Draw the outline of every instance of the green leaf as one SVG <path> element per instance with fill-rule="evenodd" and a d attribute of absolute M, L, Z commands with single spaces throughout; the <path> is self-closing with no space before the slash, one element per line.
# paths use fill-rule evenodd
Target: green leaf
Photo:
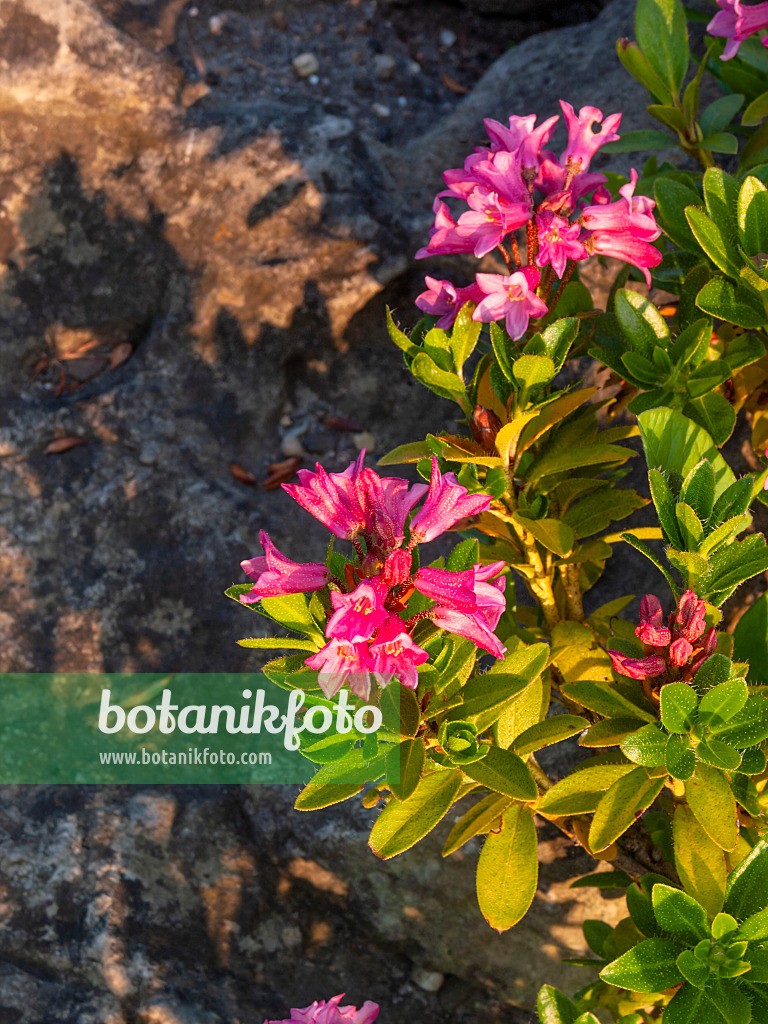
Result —
<path fill-rule="evenodd" d="M 735 244 L 736 236 L 736 217 L 735 212 L 738 195 L 738 185 L 737 180 L 717 166 L 706 169 L 703 179 L 703 191 L 707 210 L 711 218 L 728 237 L 730 243 Z"/>
<path fill-rule="evenodd" d="M 635 718 L 625 717 L 609 717 L 592 725 L 579 740 L 579 745 L 584 747 L 597 748 L 619 744 L 624 738 L 636 732 L 644 724 Z"/>
<path fill-rule="evenodd" d="M 654 193 L 657 205 L 657 213 L 661 218 L 661 226 L 674 243 L 684 250 L 696 251 L 696 242 L 684 212 L 686 207 L 695 206 L 701 203 L 701 197 L 695 190 L 674 179 L 660 175 L 654 185 Z"/>
<path fill-rule="evenodd" d="M 620 691 L 614 683 L 591 680 L 581 680 L 562 687 L 563 695 L 591 710 L 607 716 L 615 716 L 639 718 L 647 722 L 656 722 L 656 716 L 643 705 L 641 696 L 642 692 L 638 686 L 638 702 L 633 701 Z"/>
<path fill-rule="evenodd" d="M 304 593 L 264 598 L 259 603 L 259 608 L 268 617 L 290 631 L 302 633 L 318 641 L 320 646 L 324 645 L 326 641 L 310 611 L 308 601 Z"/>
<path fill-rule="evenodd" d="M 390 308 L 386 306 L 386 316 L 387 328 L 390 338 L 405 354 L 407 358 L 412 359 L 422 350 L 410 340 L 396 325 L 393 320 Z"/>
<path fill-rule="evenodd" d="M 710 464 L 703 459 L 688 475 L 685 480 L 681 492 L 681 500 L 691 506 L 699 519 L 706 524 L 712 514 L 715 498 L 715 479 L 714 472 Z"/>
<path fill-rule="evenodd" d="M 632 153 L 636 152 L 669 150 L 675 146 L 675 138 L 668 133 L 660 130 L 650 129 L 640 129 L 621 133 L 621 139 L 607 144 L 602 147 L 602 152 L 615 154 L 620 153 Z"/>
<path fill-rule="evenodd" d="M 635 27 L 638 44 L 652 69 L 676 97 L 679 93 L 688 68 L 690 57 L 685 10 L 679 0 L 638 0 L 635 15 Z"/>
<path fill-rule="evenodd" d="M 416 442 L 411 442 L 397 447 L 380 459 L 377 464 L 381 466 L 417 462 L 424 458 L 430 457 L 431 451 L 425 440 Z"/>
<path fill-rule="evenodd" d="M 576 447 L 570 450 L 554 447 L 535 462 L 528 473 L 527 478 L 529 483 L 536 483 L 544 477 L 588 466 L 606 463 L 622 464 L 635 454 L 629 449 L 615 445 L 595 443 Z"/>
<path fill-rule="evenodd" d="M 746 289 L 738 288 L 731 282 L 718 278 L 714 278 L 706 284 L 698 294 L 695 304 L 702 310 L 727 322 L 750 329 L 757 329 L 765 325 L 768 315 L 761 309 L 752 295 Z"/>
<path fill-rule="evenodd" d="M 680 949 L 672 940 L 664 938 L 650 938 L 641 942 L 600 971 L 600 978 L 609 984 L 639 992 L 660 992 L 682 981 L 683 977 L 675 963 Z"/>
<path fill-rule="evenodd" d="M 744 706 L 748 697 L 747 685 L 742 678 L 732 678 L 716 686 L 707 693 L 702 699 L 699 706 L 699 719 L 712 727 L 716 727 L 733 718 Z M 715 655 L 712 657 L 723 657 Z"/>
<path fill-rule="evenodd" d="M 621 361 L 624 367 L 624 376 L 637 386 L 644 387 L 656 387 L 662 384 L 666 377 L 653 362 L 636 352 L 629 351 L 621 356 Z"/>
<path fill-rule="evenodd" d="M 717 499 L 735 480 L 734 474 L 719 453 L 711 438 L 704 429 L 675 410 L 659 409 L 642 413 L 638 419 L 648 467 L 678 474 L 683 480 L 702 459 L 709 461 L 715 473 L 715 493 Z"/>
<path fill-rule="evenodd" d="M 594 812 L 599 804 L 603 796 L 617 780 L 636 770 L 632 764 L 609 764 L 579 769 L 556 784 L 542 796 L 537 809 L 550 816 L 562 816 Z"/>
<path fill-rule="evenodd" d="M 669 542 L 678 550 L 684 547 L 678 524 L 675 509 L 676 502 L 663 471 L 653 468 L 648 473 L 651 495 L 656 509 L 660 524 Z"/>
<path fill-rule="evenodd" d="M 627 758 L 637 764 L 648 767 L 659 767 L 664 765 L 667 742 L 667 735 L 656 723 L 646 725 L 637 732 L 623 740 L 620 745 L 621 750 Z"/>
<path fill-rule="evenodd" d="M 611 870 L 611 871 L 593 873 L 579 878 L 571 882 L 570 888 L 576 888 L 595 887 L 600 889 L 609 888 L 621 888 L 625 889 L 632 884 L 633 880 L 629 875 L 622 871 Z"/>
<path fill-rule="evenodd" d="M 465 303 L 462 307 L 457 316 L 452 329 L 449 343 L 453 356 L 454 368 L 460 376 L 464 364 L 474 350 L 482 329 L 482 324 L 473 320 L 471 315 L 476 307 L 474 303 Z"/>
<path fill-rule="evenodd" d="M 318 650 L 318 645 L 308 640 L 302 640 L 294 638 L 246 638 L 237 641 L 238 645 L 247 648 L 276 649 L 293 649 L 314 652 Z"/>
<path fill-rule="evenodd" d="M 668 737 L 665 753 L 665 765 L 670 775 L 681 781 L 686 781 L 691 778 L 695 770 L 696 756 L 688 741 L 687 736 L 682 736 L 674 733 Z"/>
<path fill-rule="evenodd" d="M 727 234 L 702 210 L 696 207 L 687 207 L 685 213 L 692 231 L 697 241 L 703 250 L 721 271 L 730 276 L 738 279 L 741 266 L 735 245 Z"/>
<path fill-rule="evenodd" d="M 498 365 L 504 375 L 509 382 L 514 381 L 513 366 L 517 353 L 515 346 L 504 329 L 498 323 L 490 323 L 490 335 L 492 347 Z"/>
<path fill-rule="evenodd" d="M 684 734 L 689 732 L 693 725 L 694 715 L 697 705 L 697 696 L 694 690 L 688 685 L 684 683 L 671 683 L 661 688 L 660 695 L 661 720 L 665 728 L 671 732 Z"/>
<path fill-rule="evenodd" d="M 738 140 L 732 133 L 720 132 L 708 136 L 698 144 L 701 149 L 705 149 L 712 152 L 732 155 L 738 153 Z"/>
<path fill-rule="evenodd" d="M 465 386 L 461 378 L 454 373 L 441 369 L 433 359 L 425 352 L 420 350 L 413 360 L 410 368 L 414 377 L 439 396 L 454 400 L 458 400 L 464 397 L 465 391 Z"/>
<path fill-rule="evenodd" d="M 684 406 L 683 413 L 703 427 L 710 435 L 716 444 L 721 445 L 725 443 L 732 434 L 736 420 L 736 414 L 734 409 L 723 395 L 713 392 L 691 401 Z"/>
<path fill-rule="evenodd" d="M 739 620 L 734 632 L 734 659 L 750 663 L 747 678 L 750 683 L 755 684 L 768 680 L 768 593 L 761 595 Z"/>
<path fill-rule="evenodd" d="M 404 737 L 414 737 L 418 730 L 421 719 L 421 713 L 418 701 L 413 691 L 399 683 L 393 681 L 383 689 L 380 700 L 380 708 L 382 715 L 382 720 L 387 729 Z"/>
<path fill-rule="evenodd" d="M 729 876 L 725 891 L 725 901 L 724 910 L 738 919 L 744 919 L 768 907 L 768 844 L 762 839 Z"/>
<path fill-rule="evenodd" d="M 424 739 L 420 737 L 404 740 L 390 750 L 387 756 L 386 767 L 387 783 L 398 800 L 403 801 L 407 800 L 415 790 L 420 780 L 424 768 L 426 748 Z"/>
<path fill-rule="evenodd" d="M 751 127 L 759 124 L 768 114 L 768 90 L 758 96 L 750 102 L 742 116 L 742 125 L 746 127 Z"/>
<path fill-rule="evenodd" d="M 715 844 L 725 851 L 732 851 L 736 846 L 738 838 L 738 829 L 736 803 L 732 792 L 725 777 L 721 771 L 708 765 L 699 763 L 693 777 L 685 783 L 685 793 L 687 802 L 699 824 Z"/>
<path fill-rule="evenodd" d="M 676 504 L 675 511 L 679 528 L 684 544 L 684 551 L 698 552 L 699 545 L 703 538 L 703 526 L 691 507 L 682 501 Z"/>
<path fill-rule="evenodd" d="M 663 930 L 673 936 L 681 938 L 692 945 L 710 936 L 706 911 L 694 898 L 679 890 L 663 884 L 657 884 L 653 886 L 652 897 L 653 909 L 657 921 Z"/>
<path fill-rule="evenodd" d="M 362 791 L 364 784 L 318 784 L 311 782 L 304 787 L 295 802 L 294 806 L 296 810 L 305 811 L 318 810 L 343 801 Z"/>
<path fill-rule="evenodd" d="M 724 358 L 733 373 L 740 368 L 754 363 L 765 355 L 765 346 L 762 340 L 749 334 L 743 334 L 732 339 Z"/>
<path fill-rule="evenodd" d="M 530 801 L 537 800 L 538 790 L 529 770 L 522 759 L 512 751 L 490 746 L 486 755 L 482 759 L 462 766 L 465 774 L 487 788 L 517 800 Z"/>
<path fill-rule="evenodd" d="M 726 591 L 723 601 L 738 585 L 768 569 L 768 547 L 762 534 L 754 534 L 717 552 L 712 556 L 708 582 L 710 595 L 717 591 Z"/>
<path fill-rule="evenodd" d="M 550 357 L 542 355 L 522 355 L 515 360 L 512 370 L 515 379 L 528 390 L 548 383 L 555 377 L 555 365 Z"/>
<path fill-rule="evenodd" d="M 380 814 L 374 825 L 369 838 L 369 845 L 375 854 L 383 859 L 388 859 L 410 848 L 422 839 L 446 814 L 462 784 L 462 771 L 457 770 L 438 770 L 423 776 L 412 795 L 406 801 L 391 800 Z"/>
<path fill-rule="evenodd" d="M 727 94 L 710 103 L 700 115 L 699 122 L 705 138 L 723 131 L 736 115 L 744 100 L 744 96 L 740 94 Z M 704 143 L 700 143 L 701 148 L 707 148 Z"/>
<path fill-rule="evenodd" d="M 513 517 L 516 523 L 530 532 L 536 540 L 548 550 L 553 552 L 561 557 L 565 557 L 572 551 L 575 541 L 574 533 L 570 526 L 558 519 L 533 519 L 518 513 L 512 513 Z"/>
<path fill-rule="evenodd" d="M 524 756 L 542 748 L 567 739 L 584 730 L 589 724 L 587 720 L 581 717 L 573 715 L 555 715 L 525 730 L 514 740 L 511 749 L 520 756 Z"/>
<path fill-rule="evenodd" d="M 754 176 L 749 175 L 744 179 L 739 192 L 737 207 L 737 218 L 740 244 L 747 254 L 751 256 L 768 252 L 768 227 L 765 222 L 768 217 L 768 190 L 764 184 Z"/>
<path fill-rule="evenodd" d="M 688 949 L 682 952 L 676 961 L 678 967 L 686 980 L 691 984 L 699 988 L 703 988 L 710 979 L 710 972 L 709 967 L 695 956 L 692 950 Z"/>
<path fill-rule="evenodd" d="M 605 487 L 573 503 L 562 517 L 563 522 L 572 528 L 576 539 L 581 539 L 602 531 L 612 522 L 621 519 L 648 503 L 634 490 L 626 489 L 618 490 Z"/>
<path fill-rule="evenodd" d="M 695 399 L 701 397 L 711 391 L 731 376 L 731 370 L 727 363 L 721 360 L 712 360 L 703 363 L 690 374 L 686 383 L 686 387 L 690 396 Z"/>
<path fill-rule="evenodd" d="M 597 853 L 607 848 L 635 822 L 637 813 L 650 806 L 664 786 L 665 778 L 649 778 L 645 769 L 640 767 L 616 781 L 601 799 L 593 818 L 589 833 L 589 844 L 592 851 Z"/>
<path fill-rule="evenodd" d="M 761 942 L 768 939 L 768 909 L 763 909 L 749 916 L 738 928 L 739 938 L 744 939 L 750 942 Z"/>
<path fill-rule="evenodd" d="M 521 648 L 508 655 L 497 671 L 489 671 L 468 681 L 464 688 L 464 701 L 456 710 L 456 718 L 472 721 L 479 729 L 481 720 L 483 728 L 488 728 L 499 716 L 504 708 L 542 672 L 549 658 L 549 647 L 543 643 Z"/>
<path fill-rule="evenodd" d="M 478 901 L 481 912 L 492 928 L 501 933 L 517 924 L 526 913 L 535 895 L 538 876 L 537 839 L 532 809 L 520 804 L 514 804 L 503 815 L 501 831 L 488 835 L 478 861 L 476 880 Z"/>
<path fill-rule="evenodd" d="M 507 810 L 512 802 L 511 798 L 496 793 L 492 793 L 479 801 L 463 815 L 451 830 L 442 851 L 442 857 L 448 856 L 476 835 L 487 833 L 503 812 Z"/>
<path fill-rule="evenodd" d="M 575 1003 L 568 997 L 557 989 L 545 984 L 539 991 L 537 1001 L 537 1007 L 540 1024 L 576 1024 L 579 1011 Z"/>
<path fill-rule="evenodd" d="M 723 895 L 727 873 L 722 851 L 709 837 L 700 826 L 689 807 L 681 804 L 675 808 L 673 823 L 673 840 L 676 869 L 685 890 L 702 904 L 710 916 L 717 914 L 723 906 Z"/>
<path fill-rule="evenodd" d="M 721 978 L 713 983 L 707 993 L 729 1024 L 749 1024 L 752 1019 L 752 1009 L 749 999 L 741 991 L 734 981 Z"/>
<path fill-rule="evenodd" d="M 650 300 L 636 292 L 622 289 L 617 292 L 615 306 L 616 315 L 624 333 L 640 354 L 650 360 L 655 345 L 662 344 L 665 349 L 670 340 L 669 329 L 664 319 Z"/>
<path fill-rule="evenodd" d="M 684 985 L 675 995 L 664 1011 L 665 1024 L 730 1024 L 711 1000 L 704 989 L 688 985 Z"/>
<path fill-rule="evenodd" d="M 686 119 L 682 111 L 677 106 L 662 104 L 652 104 L 646 108 L 649 114 L 674 131 L 682 133 L 686 131 Z"/>

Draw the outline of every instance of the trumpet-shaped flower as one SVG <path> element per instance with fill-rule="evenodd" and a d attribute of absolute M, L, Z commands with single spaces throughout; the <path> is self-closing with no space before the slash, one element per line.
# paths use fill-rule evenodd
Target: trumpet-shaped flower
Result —
<path fill-rule="evenodd" d="M 457 288 L 450 281 L 437 279 L 428 276 L 424 278 L 429 290 L 421 293 L 415 300 L 416 306 L 424 312 L 438 316 L 437 327 L 441 329 L 447 329 L 452 326 L 459 312 L 464 304 L 469 301 L 478 303 L 484 295 L 476 284 L 463 288 Z"/>
<path fill-rule="evenodd" d="M 578 223 L 572 224 L 566 219 L 557 215 L 550 210 L 545 209 L 538 213 L 536 219 L 538 232 L 539 250 L 536 259 L 537 264 L 542 267 L 549 263 L 559 278 L 563 277 L 568 259 L 579 261 L 587 258 L 587 250 L 579 238 L 582 229 Z"/>
<path fill-rule="evenodd" d="M 481 647 L 498 658 L 502 658 L 506 651 L 505 647 L 488 627 L 480 615 L 474 615 L 446 607 L 438 606 L 431 612 L 431 618 L 434 623 L 447 631 L 471 640 L 476 646 Z"/>
<path fill-rule="evenodd" d="M 335 612 L 327 623 L 326 636 L 356 643 L 369 640 L 378 626 L 386 620 L 388 614 L 382 601 L 386 596 L 386 587 L 378 580 L 364 580 L 350 593 L 344 594 L 337 591 L 331 591 L 331 601 Z"/>
<path fill-rule="evenodd" d="M 470 253 L 474 250 L 474 242 L 458 232 L 457 223 L 450 213 L 448 206 L 437 197 L 434 202 L 433 209 L 435 216 L 434 224 L 430 231 L 430 238 L 428 244 L 417 251 L 415 255 L 415 259 L 422 259 L 434 255 Z"/>
<path fill-rule="evenodd" d="M 484 123 L 493 150 L 505 150 L 511 153 L 517 150 L 520 154 L 521 165 L 525 171 L 537 170 L 540 164 L 542 147 L 548 143 L 559 120 L 559 115 L 552 116 L 536 128 L 536 115 L 519 116 L 511 115 L 509 119 L 509 128 L 505 128 L 500 122 L 485 118 Z"/>
<path fill-rule="evenodd" d="M 353 693 L 366 700 L 370 695 L 372 662 L 366 642 L 353 643 L 345 640 L 331 639 L 329 643 L 304 662 L 308 667 L 319 671 L 318 680 L 321 689 L 327 698 L 332 698 L 345 683 Z"/>
<path fill-rule="evenodd" d="M 524 224 L 531 218 L 530 201 L 526 194 L 525 201 L 511 203 L 501 198 L 497 192 L 487 192 L 477 189 L 466 199 L 471 209 L 459 217 L 457 231 L 462 237 L 473 240 L 473 254 L 479 259 L 494 249 L 508 234 Z"/>
<path fill-rule="evenodd" d="M 240 596 L 241 603 L 251 604 L 267 597 L 314 591 L 323 588 L 328 583 L 329 575 L 327 567 L 320 563 L 297 563 L 289 559 L 279 551 L 269 538 L 266 532 L 262 530 L 258 536 L 266 554 L 242 561 L 241 566 L 244 572 L 255 581 L 255 585 L 251 591 Z"/>
<path fill-rule="evenodd" d="M 430 486 L 424 504 L 411 521 L 410 528 L 412 543 L 427 543 L 448 530 L 462 519 L 490 509 L 491 499 L 486 495 L 479 494 L 469 495 L 465 487 L 458 483 L 453 473 L 442 474 L 439 468 L 437 459 L 433 456 Z"/>
<path fill-rule="evenodd" d="M 618 113 L 603 117 L 602 111 L 595 107 L 587 106 L 581 108 L 577 117 L 572 106 L 564 101 L 560 102 L 568 129 L 568 143 L 560 161 L 567 166 L 574 164 L 579 171 L 586 171 L 596 151 L 608 142 L 617 141 L 620 137 L 616 132 L 619 126 L 622 115 Z M 594 125 L 601 125 L 599 132 L 594 131 Z"/>
<path fill-rule="evenodd" d="M 343 1006 L 338 1005 L 344 997 L 343 993 L 327 1001 L 317 1001 L 303 1009 L 292 1008 L 290 1012 L 291 1016 L 281 1021 L 265 1021 L 264 1024 L 372 1024 L 377 1019 L 380 1007 L 372 1001 L 366 1001 L 360 1009 L 351 1005 Z"/>
<path fill-rule="evenodd" d="M 397 615 L 390 615 L 384 623 L 377 631 L 369 649 L 372 660 L 372 670 L 379 685 L 387 685 L 395 675 L 403 685 L 411 689 L 416 689 L 418 685 L 417 666 L 429 660 L 428 652 L 419 647 L 405 630 L 403 622 Z"/>
<path fill-rule="evenodd" d="M 547 313 L 547 306 L 534 292 L 540 281 L 540 272 L 534 267 L 526 267 L 508 276 L 480 273 L 476 275 L 477 283 L 483 292 L 484 297 L 473 313 L 473 319 L 482 322 L 492 322 L 505 318 L 507 332 L 514 341 L 525 335 L 530 318 L 538 319 Z"/>
<path fill-rule="evenodd" d="M 435 601 L 442 607 L 478 616 L 491 630 L 496 627 L 505 607 L 504 591 L 506 582 L 504 578 L 491 579 L 505 569 L 505 562 L 500 561 L 484 566 L 478 565 L 460 572 L 454 572 L 428 567 L 419 569 L 414 580 L 416 590 Z"/>
<path fill-rule="evenodd" d="M 299 484 L 282 484 L 283 489 L 304 508 L 324 524 L 335 536 L 345 539 L 351 539 L 365 533 L 370 524 L 365 489 L 365 480 L 362 476 L 364 453 L 342 473 L 328 474 L 320 464 L 316 464 L 316 472 L 298 470 Z"/>
<path fill-rule="evenodd" d="M 731 60 L 736 54 L 740 46 L 747 38 L 768 27 L 768 3 L 760 3 L 753 5 L 747 5 L 738 0 L 716 0 L 721 9 L 708 24 L 707 31 L 712 35 L 728 39 L 722 58 L 724 60 Z M 768 39 L 764 37 L 760 40 L 763 45 L 768 47 Z"/>

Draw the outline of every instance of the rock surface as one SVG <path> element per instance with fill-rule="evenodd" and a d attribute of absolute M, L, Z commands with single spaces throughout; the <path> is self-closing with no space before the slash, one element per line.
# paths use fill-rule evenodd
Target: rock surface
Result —
<path fill-rule="evenodd" d="M 186 4 L 176 1 L 5 0 L 0 6 L 0 395 L 0 670 L 248 670 L 258 663 L 233 642 L 254 627 L 246 612 L 221 597 L 264 527 L 292 558 L 317 558 L 326 535 L 279 490 L 263 489 L 272 465 L 305 452 L 340 470 L 366 445 L 378 453 L 452 423 L 452 410 L 409 378 L 382 327 L 385 299 L 408 321 L 424 270 L 411 265 L 443 167 L 454 165 L 479 137 L 482 117 L 532 111 L 547 117 L 560 97 L 565 53 L 575 84 L 569 100 L 625 110 L 625 127 L 643 127 L 642 103 L 613 56 L 613 39 L 631 32 L 632 0 L 613 0 L 596 22 L 539 36 L 506 53 L 461 103 L 459 98 L 478 76 L 460 30 L 448 56 L 425 34 L 423 68 L 376 5 L 295 3 L 275 12 L 266 3 Z M 547 979 L 573 989 L 582 977 L 556 963 L 564 950 L 582 949 L 578 920 L 617 913 L 616 901 L 573 899 L 565 879 L 591 869 L 591 862 L 546 833 L 540 895 L 524 924 L 501 938 L 489 933 L 476 910 L 472 888 L 476 850 L 439 862 L 439 838 L 385 866 L 364 845 L 372 815 L 355 802 L 305 817 L 291 810 L 295 792 L 286 788 L 6 788 L 1 824 L 0 1020 L 15 1024 L 150 1024 L 256 1022 L 348 986 L 349 999 L 382 1001 L 382 1024 L 400 1019 L 467 1024 L 528 1021 L 509 1002 L 530 1006 L 542 949 Z M 350 48 L 355 19 L 368 27 L 358 64 L 333 60 L 332 32 Z M 320 55 L 320 82 L 298 82 L 290 60 L 307 49 Z M 376 80 L 373 57 L 383 40 L 396 59 L 393 80 Z M 419 971 L 447 976 L 435 994 L 413 982 Z M 606 601 L 617 585 L 610 569 L 591 600 Z M 352 78 L 323 81 L 323 43 L 326 63 Z M 642 568 L 634 574 L 640 594 L 653 575 Z M 370 112 L 375 102 L 390 108 L 388 123 Z M 440 59 L 449 68 L 452 85 L 440 84 Z M 449 880 L 457 895 L 448 909 L 443 898 Z M 281 60 L 286 84 L 269 61 Z"/>

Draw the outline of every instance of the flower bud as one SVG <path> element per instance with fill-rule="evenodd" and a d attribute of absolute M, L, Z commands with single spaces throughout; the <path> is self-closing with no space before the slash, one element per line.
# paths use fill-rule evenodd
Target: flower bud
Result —
<path fill-rule="evenodd" d="M 477 404 L 470 419 L 470 428 L 474 438 L 485 450 L 490 452 L 494 451 L 496 435 L 502 426 L 501 420 L 493 411 Z"/>

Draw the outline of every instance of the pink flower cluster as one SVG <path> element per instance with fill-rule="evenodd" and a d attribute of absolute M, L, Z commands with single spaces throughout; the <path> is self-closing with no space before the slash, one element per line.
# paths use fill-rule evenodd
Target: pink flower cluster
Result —
<path fill-rule="evenodd" d="M 291 1008 L 291 1016 L 281 1021 L 265 1021 L 264 1024 L 372 1024 L 377 1019 L 379 1012 L 379 1005 L 371 1001 L 366 1001 L 360 1009 L 350 1005 L 340 1006 L 340 1002 L 344 997 L 343 993 L 327 1001 L 317 1001 L 303 1009 Z"/>
<path fill-rule="evenodd" d="M 447 189 L 437 195 L 434 205 L 435 221 L 428 244 L 415 257 L 471 252 L 478 259 L 495 249 L 501 253 L 510 272 L 506 275 L 478 273 L 474 285 L 458 289 L 449 281 L 426 277 L 427 290 L 415 300 L 419 309 L 439 317 L 438 327 L 450 327 L 462 305 L 468 301 L 478 303 L 472 318 L 483 323 L 505 319 L 508 333 L 515 341 L 524 335 L 529 322 L 545 315 L 554 276 L 567 282 L 576 264 L 594 253 L 617 257 L 642 269 L 650 285 L 649 267 L 657 266 L 663 257 L 651 243 L 661 235 L 652 214 L 654 200 L 633 196 L 638 176 L 633 170 L 631 182 L 620 189 L 621 198 L 612 203 L 604 174 L 589 172 L 590 162 L 601 146 L 617 139 L 621 113 L 604 117 L 598 108 L 586 106 L 576 114 L 570 104 L 560 101 L 568 131 L 568 142 L 559 159 L 546 147 L 560 117 L 552 117 L 536 128 L 536 115 L 509 117 L 509 128 L 489 118 L 484 123 L 491 145 L 471 153 L 462 168 L 444 172 Z M 455 220 L 444 198 L 463 200 L 470 207 Z M 514 232 L 524 226 L 527 232 L 526 263 L 521 258 Z M 544 196 L 536 207 L 536 191 Z M 584 198 L 594 191 L 591 205 Z"/>
<path fill-rule="evenodd" d="M 433 568 L 413 569 L 413 551 L 416 545 L 429 542 L 464 519 L 488 510 L 491 498 L 482 494 L 470 495 L 451 473 L 442 474 L 434 457 L 430 483 L 410 485 L 404 478 L 383 478 L 364 464 L 364 452 L 342 473 L 328 473 L 318 464 L 315 472 L 299 470 L 299 484 L 283 484 L 284 490 L 339 538 L 352 541 L 358 558 L 345 565 L 344 580 L 333 576 L 323 563 L 295 563 L 281 554 L 264 531 L 259 535 L 266 554 L 241 562 L 242 569 L 255 581 L 252 590 L 240 596 L 241 603 L 250 604 L 271 596 L 327 590 L 325 633 L 328 643 L 305 663 L 319 672 L 318 680 L 324 693 L 331 698 L 344 684 L 364 699 L 370 694 L 371 674 L 383 686 L 395 676 L 408 688 L 418 687 L 418 666 L 428 661 L 428 653 L 415 643 L 411 634 L 418 621 L 428 618 L 441 628 L 467 639 L 500 658 L 506 651 L 493 632 L 505 607 L 505 579 L 496 578 L 506 565 L 501 561 L 456 572 Z M 415 590 L 436 603 L 404 620 L 408 601 Z M 405 544 L 406 524 L 410 514 L 423 497 L 424 501 L 408 523 L 409 541 Z"/>
<path fill-rule="evenodd" d="M 608 651 L 617 673 L 638 680 L 656 680 L 651 689 L 656 690 L 666 683 L 674 681 L 689 682 L 702 664 L 715 650 L 717 638 L 715 627 L 707 629 L 705 621 L 706 602 L 699 600 L 693 590 L 686 590 L 679 599 L 678 607 L 670 613 L 665 625 L 661 604 L 654 595 L 646 594 L 640 605 L 640 622 L 635 631 L 636 636 L 642 641 L 646 655 L 642 658 L 632 658 L 613 650 Z"/>
<path fill-rule="evenodd" d="M 768 3 L 759 3 L 755 5 L 747 5 L 738 0 L 716 0 L 721 9 L 708 24 L 707 29 L 712 36 L 725 37 L 728 41 L 721 59 L 729 60 L 736 55 L 741 44 L 749 37 L 768 28 Z M 760 41 L 762 45 L 768 47 L 768 37 L 762 37 Z"/>

